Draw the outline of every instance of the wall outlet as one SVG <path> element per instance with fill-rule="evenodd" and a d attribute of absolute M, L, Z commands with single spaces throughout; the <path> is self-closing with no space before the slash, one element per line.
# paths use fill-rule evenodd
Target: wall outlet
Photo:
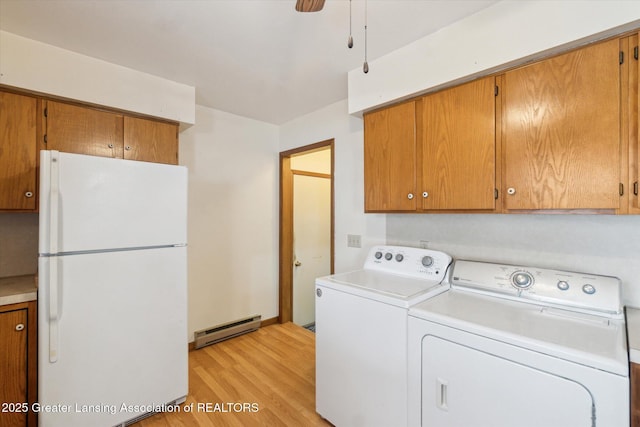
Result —
<path fill-rule="evenodd" d="M 347 245 L 348 247 L 361 248 L 361 235 L 353 235 L 349 234 L 348 236 L 347 234 Z"/>

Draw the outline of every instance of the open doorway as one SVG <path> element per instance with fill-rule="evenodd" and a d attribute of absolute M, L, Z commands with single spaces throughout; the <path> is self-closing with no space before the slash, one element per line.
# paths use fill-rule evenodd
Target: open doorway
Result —
<path fill-rule="evenodd" d="M 291 321 L 302 326 L 314 325 L 315 320 L 315 278 L 321 276 L 334 273 L 334 187 L 333 183 L 334 163 L 334 140 L 328 140 L 280 153 L 280 250 L 279 281 L 279 319 L 281 323 Z"/>

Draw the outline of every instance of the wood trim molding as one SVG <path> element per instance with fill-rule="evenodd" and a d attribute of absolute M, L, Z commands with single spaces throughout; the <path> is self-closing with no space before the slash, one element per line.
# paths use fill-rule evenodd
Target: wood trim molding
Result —
<path fill-rule="evenodd" d="M 334 138 L 286 151 L 280 153 L 280 196 L 279 205 L 280 209 L 279 224 L 279 314 L 278 319 L 280 323 L 292 322 L 293 302 L 292 296 L 293 278 L 293 196 L 293 176 L 296 172 L 300 175 L 318 176 L 331 179 L 331 215 L 330 272 L 334 274 L 335 255 L 335 182 L 333 178 L 335 169 L 335 147 Z M 331 150 L 331 174 L 318 174 L 313 172 L 295 171 L 291 169 L 291 157 L 296 154 L 307 153 L 326 149 L 329 146 Z"/>
<path fill-rule="evenodd" d="M 292 169 L 291 172 L 293 175 L 297 175 L 314 177 L 321 178 L 330 179 L 332 178 L 331 174 L 327 174 L 315 172 Z"/>

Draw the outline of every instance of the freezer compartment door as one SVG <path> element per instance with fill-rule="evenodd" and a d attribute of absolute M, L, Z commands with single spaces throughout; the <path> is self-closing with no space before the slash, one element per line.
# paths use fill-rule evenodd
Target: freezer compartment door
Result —
<path fill-rule="evenodd" d="M 39 315 L 39 404 L 67 410 L 67 412 L 39 412 L 40 426 L 109 426 L 119 424 L 151 410 L 153 405 L 160 405 L 187 396 L 188 364 L 186 264 L 186 247 L 40 258 Z M 50 294 L 49 275 L 52 262 L 57 264 L 56 296 Z M 51 333 L 51 319 L 55 321 L 55 333 Z M 53 361 L 50 357 L 53 346 L 56 356 Z"/>
<path fill-rule="evenodd" d="M 186 243 L 187 205 L 187 168 L 180 166 L 160 164 L 49 151 L 41 151 L 40 186 L 40 223 L 39 254 L 53 254 L 119 248 L 144 247 Z"/>

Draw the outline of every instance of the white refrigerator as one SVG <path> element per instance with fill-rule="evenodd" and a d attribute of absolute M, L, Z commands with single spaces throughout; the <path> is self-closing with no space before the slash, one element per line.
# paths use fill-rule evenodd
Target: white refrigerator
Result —
<path fill-rule="evenodd" d="M 38 425 L 46 427 L 69 426 L 115 426 L 142 417 L 149 412 L 167 410 L 169 404 L 185 401 L 188 385 L 187 290 L 187 171 L 185 167 L 48 151 L 42 151 L 40 162 L 38 333 Z"/>

